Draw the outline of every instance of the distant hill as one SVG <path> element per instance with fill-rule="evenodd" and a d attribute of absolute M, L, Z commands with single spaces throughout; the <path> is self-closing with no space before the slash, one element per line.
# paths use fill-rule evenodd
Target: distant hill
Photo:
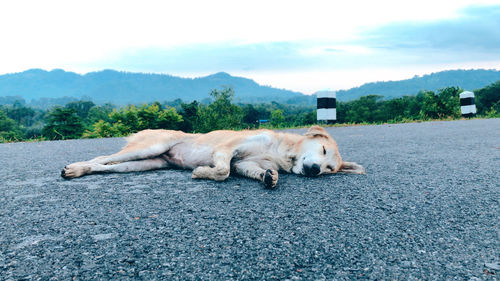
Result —
<path fill-rule="evenodd" d="M 169 75 L 122 72 L 111 70 L 106 70 L 88 73 L 83 75 L 58 69 L 47 71 L 39 69 L 32 69 L 23 72 L 10 74 L 0 75 L 0 104 L 9 103 L 17 99 L 25 99 L 31 106 L 46 107 L 82 98 L 91 100 L 97 103 L 109 102 L 119 105 L 147 103 L 154 101 L 166 102 L 181 99 L 186 102 L 194 100 L 202 101 L 208 98 L 212 89 L 220 89 L 224 86 L 232 86 L 236 94 L 235 101 L 246 103 L 275 102 L 290 104 L 305 104 L 314 105 L 316 101 L 315 95 L 310 96 L 297 92 L 260 85 L 250 79 L 239 77 L 235 77 L 223 72 L 199 78 L 182 78 Z M 337 91 L 337 100 L 346 101 L 372 94 L 381 95 L 388 99 L 405 95 L 413 95 L 422 90 L 436 90 L 450 86 L 458 86 L 467 90 L 473 90 L 481 88 L 500 80 L 500 71 L 494 70 L 450 70 L 419 76 L 405 80 L 368 83 L 356 88 Z"/>
<path fill-rule="evenodd" d="M 421 76 L 416 76 L 411 79 L 396 81 L 388 81 L 363 84 L 362 86 L 346 90 L 337 91 L 337 99 L 343 101 L 347 101 L 359 98 L 359 97 L 374 94 L 383 96 L 387 99 L 408 95 L 414 95 L 423 90 L 428 90 L 435 91 L 442 88 L 453 86 L 459 86 L 466 90 L 475 90 L 486 86 L 500 80 L 500 71 L 494 70 L 486 70 L 480 69 L 478 70 L 451 70 L 439 72 Z"/>
<path fill-rule="evenodd" d="M 183 78 L 161 74 L 153 74 L 122 72 L 111 70 L 106 70 L 88 73 L 83 75 L 58 69 L 47 71 L 39 69 L 32 69 L 19 73 L 0 75 L 0 96 L 17 96 L 27 100 L 38 100 L 43 98 L 60 99 L 65 97 L 80 98 L 89 98 L 98 103 L 110 102 L 119 105 L 157 101 L 171 101 L 179 98 L 184 101 L 201 100 L 208 98 L 211 89 L 219 89 L 225 86 L 232 87 L 236 93 L 235 101 L 246 102 L 266 102 L 275 101 L 285 103 L 290 99 L 295 100 L 307 97 L 301 93 L 259 85 L 252 80 L 239 77 L 235 77 L 223 72 L 199 78 Z"/>

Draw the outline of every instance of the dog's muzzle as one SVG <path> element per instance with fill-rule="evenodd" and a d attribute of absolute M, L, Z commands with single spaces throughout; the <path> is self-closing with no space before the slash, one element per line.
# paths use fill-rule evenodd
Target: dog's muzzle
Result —
<path fill-rule="evenodd" d="M 314 164 L 309 166 L 308 165 L 304 165 L 303 167 L 304 173 L 306 176 L 315 176 L 319 175 L 319 174 L 321 170 L 319 165 L 318 164 Z"/>

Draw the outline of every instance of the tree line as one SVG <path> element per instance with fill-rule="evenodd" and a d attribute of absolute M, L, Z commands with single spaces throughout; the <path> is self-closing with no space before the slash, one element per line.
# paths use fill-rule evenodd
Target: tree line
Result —
<path fill-rule="evenodd" d="M 231 87 L 210 92 L 211 101 L 203 103 L 196 101 L 185 103 L 180 99 L 162 104 L 158 102 L 138 106 L 134 105 L 118 108 L 111 104 L 97 105 L 90 101 L 83 100 L 70 102 L 63 106 L 57 106 L 49 110 L 45 110 L 28 107 L 19 102 L 0 106 L 0 142 L 19 141 L 35 139 L 52 140 L 86 138 L 121 137 L 145 129 L 168 129 L 202 133 L 222 129 L 251 129 L 259 127 L 278 128 L 305 126 L 317 123 L 315 107 L 306 105 L 292 105 L 273 102 L 257 104 L 235 104 L 233 101 L 235 93 Z M 459 95 L 463 90 L 458 87 L 449 87 L 436 91 L 422 91 L 414 96 L 405 96 L 386 100 L 380 95 L 368 95 L 352 101 L 337 103 L 337 122 L 342 123 L 372 123 L 403 122 L 416 120 L 453 119 L 461 118 Z M 500 117 L 500 81 L 475 91 L 478 115 L 482 117 Z"/>

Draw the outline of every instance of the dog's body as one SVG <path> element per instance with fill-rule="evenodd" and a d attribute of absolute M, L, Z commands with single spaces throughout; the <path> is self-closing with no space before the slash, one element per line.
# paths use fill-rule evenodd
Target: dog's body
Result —
<path fill-rule="evenodd" d="M 365 168 L 353 162 L 343 162 L 335 142 L 322 127 L 314 126 L 304 136 L 290 133 L 278 133 L 268 130 L 238 131 L 215 131 L 205 134 L 188 134 L 180 131 L 160 130 L 145 130 L 133 135 L 127 139 L 127 144 L 124 149 L 113 155 L 97 157 L 89 161 L 70 164 L 62 170 L 61 176 L 65 178 L 74 178 L 89 174 L 101 172 L 126 172 L 143 171 L 171 167 L 187 169 L 193 169 L 192 178 L 212 179 L 218 181 L 226 179 L 232 171 L 240 175 L 262 181 L 268 187 L 275 187 L 278 180 L 278 171 L 313 176 L 328 173 L 344 172 L 362 174 Z"/>

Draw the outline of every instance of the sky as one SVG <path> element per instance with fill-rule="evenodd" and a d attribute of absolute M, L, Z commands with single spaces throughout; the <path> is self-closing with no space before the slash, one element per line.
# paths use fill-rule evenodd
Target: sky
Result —
<path fill-rule="evenodd" d="M 185 77 L 198 77 L 220 72 L 252 79 L 261 84 L 310 94 L 320 90 L 348 89 L 369 82 L 407 79 L 416 76 L 449 69 L 500 69 L 500 0 L 435 0 L 403 1 L 383 0 L 371 1 L 345 0 L 341 1 L 221 0 L 199 1 L 190 0 L 176 1 L 104 1 L 5 0 L 0 2 L 0 74 L 19 72 L 32 68 L 53 69 L 57 68 L 80 73 L 110 69 L 134 72 L 161 73 Z"/>

